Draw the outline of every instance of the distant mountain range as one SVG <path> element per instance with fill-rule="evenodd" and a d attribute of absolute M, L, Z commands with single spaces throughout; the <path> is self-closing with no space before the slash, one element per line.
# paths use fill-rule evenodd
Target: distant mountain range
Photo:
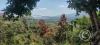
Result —
<path fill-rule="evenodd" d="M 27 17 L 29 18 L 38 20 L 36 19 L 42 19 L 48 21 L 58 21 L 59 20 L 61 15 L 55 16 L 48 16 L 36 15 L 32 15 L 32 17 Z M 79 17 L 79 16 L 76 16 L 76 13 L 72 13 L 74 14 L 66 14 L 66 17 L 68 21 L 71 21 Z M 80 16 L 81 16 L 88 15 L 86 13 L 81 13 Z M 0 16 L 4 15 L 2 14 L 4 13 L 0 12 Z"/>
<path fill-rule="evenodd" d="M 58 21 L 59 20 L 61 15 L 57 16 L 42 16 L 38 15 L 40 16 L 33 16 L 34 19 L 41 19 L 49 21 Z M 74 19 L 78 17 L 74 15 L 76 14 L 66 14 L 66 17 L 68 21 L 74 20 Z"/>
<path fill-rule="evenodd" d="M 59 20 L 61 15 L 55 16 L 46 16 L 36 15 L 32 17 L 35 19 L 41 19 L 49 21 L 58 21 Z M 76 13 L 72 13 L 74 14 L 66 14 L 66 17 L 68 21 L 71 21 L 81 16 L 86 16 L 88 14 L 84 13 L 81 13 L 80 16 L 76 16 Z"/>

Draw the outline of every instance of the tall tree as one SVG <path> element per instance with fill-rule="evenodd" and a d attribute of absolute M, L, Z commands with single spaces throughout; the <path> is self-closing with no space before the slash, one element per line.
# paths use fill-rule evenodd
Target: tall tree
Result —
<path fill-rule="evenodd" d="M 31 15 L 31 10 L 35 8 L 38 1 L 41 1 L 39 0 L 7 0 L 8 7 L 7 5 L 6 9 L 4 9 L 5 12 L 4 17 L 8 18 L 9 20 L 15 17 L 14 15 L 18 16 L 16 17 L 18 18 L 25 15 Z"/>
<path fill-rule="evenodd" d="M 84 11 L 89 14 L 91 20 L 94 27 L 96 32 L 94 33 L 94 34 L 98 34 L 96 33 L 97 31 L 98 33 L 100 29 L 99 28 L 99 21 L 98 20 L 96 11 L 99 11 L 100 9 L 100 0 L 68 0 L 68 4 L 69 3 L 68 7 L 76 10 L 77 14 L 78 14 L 83 11 Z M 94 41 L 93 45 L 99 45 L 97 42 L 97 39 L 93 39 L 96 40 L 96 41 Z M 97 36 L 92 36 L 95 37 Z M 99 42 L 100 42 L 100 41 L 99 40 Z"/>

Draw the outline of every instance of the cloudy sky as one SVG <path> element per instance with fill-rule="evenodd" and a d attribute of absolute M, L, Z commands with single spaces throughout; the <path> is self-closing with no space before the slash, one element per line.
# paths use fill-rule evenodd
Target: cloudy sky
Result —
<path fill-rule="evenodd" d="M 32 11 L 32 16 L 55 16 L 60 15 L 64 13 L 67 14 L 71 14 L 75 13 L 75 10 L 72 10 L 66 7 L 69 5 L 66 3 L 66 0 L 39 0 L 41 1 L 37 3 L 37 7 L 33 10 Z M 6 2 L 8 1 L 4 0 L 0 0 L 0 10 L 4 9 L 6 6 Z"/>

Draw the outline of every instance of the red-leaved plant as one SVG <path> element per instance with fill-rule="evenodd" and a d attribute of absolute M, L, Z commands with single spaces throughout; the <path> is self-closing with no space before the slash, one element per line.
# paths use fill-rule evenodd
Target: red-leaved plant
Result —
<path fill-rule="evenodd" d="M 50 42 L 52 37 L 53 37 L 54 34 L 52 33 L 52 29 L 50 28 L 46 25 L 44 20 L 39 20 L 38 23 L 38 27 L 41 29 L 40 36 L 44 38 L 43 39 L 44 45 L 45 45 L 50 45 L 54 43 L 52 42 L 49 44 L 49 42 Z M 48 41 L 48 39 L 49 39 L 49 40 Z"/>
<path fill-rule="evenodd" d="M 58 24 L 62 29 L 67 23 L 66 21 L 67 19 L 65 15 L 66 14 L 62 14 L 60 18 L 60 20 Z"/>
<path fill-rule="evenodd" d="M 61 15 L 59 23 L 58 21 L 58 26 L 60 26 L 59 30 L 58 28 L 58 33 L 57 31 L 55 38 L 54 36 L 54 41 L 55 39 L 56 43 L 60 44 L 58 43 L 62 43 L 62 45 L 66 42 L 66 33 L 67 29 L 66 31 L 67 27 L 66 29 L 67 24 L 66 20 L 68 19 L 66 17 L 64 13 L 63 15 Z"/>
<path fill-rule="evenodd" d="M 49 31 L 48 28 L 48 26 L 46 25 L 44 20 L 40 19 L 38 22 L 38 26 L 41 30 L 40 36 L 42 36 Z"/>

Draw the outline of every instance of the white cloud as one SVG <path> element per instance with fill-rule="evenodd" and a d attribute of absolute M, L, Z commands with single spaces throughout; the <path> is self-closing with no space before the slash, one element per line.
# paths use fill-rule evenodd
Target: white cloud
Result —
<path fill-rule="evenodd" d="M 38 15 L 43 16 L 51 16 L 53 13 L 53 11 L 49 9 L 45 8 L 37 8 L 32 11 L 32 16 L 36 16 L 34 15 L 38 16 L 36 15 L 40 16 Z"/>
<path fill-rule="evenodd" d="M 58 7 L 51 8 L 53 7 L 49 8 L 42 8 L 38 7 L 33 10 L 32 12 L 32 16 L 55 16 L 63 14 L 71 14 L 76 13 L 76 11 L 66 7 L 68 6 L 66 5 L 58 5 Z"/>
<path fill-rule="evenodd" d="M 76 13 L 76 11 L 71 9 L 67 7 L 69 5 L 63 5 L 65 4 L 57 6 L 59 7 L 60 12 L 67 14 L 71 14 Z"/>
<path fill-rule="evenodd" d="M 66 7 L 67 9 L 67 5 L 60 5 L 57 7 L 61 8 L 65 8 Z"/>
<path fill-rule="evenodd" d="M 40 8 L 36 8 L 32 11 L 36 10 L 34 11 L 39 10 L 47 10 L 47 8 L 42 8 L 38 7 Z"/>

